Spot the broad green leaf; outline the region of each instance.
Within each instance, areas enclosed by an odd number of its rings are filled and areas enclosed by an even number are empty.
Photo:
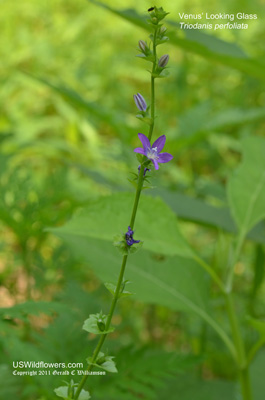
[[[78,237],[97,238],[102,240],[113,241],[114,236],[118,233],[126,233],[129,223],[129,216],[133,207],[134,197],[134,193],[117,193],[110,196],[106,196],[90,203],[90,205],[79,212],[65,225],[60,228],[50,230],[56,234],[67,234],[74,235]],[[181,255],[189,257],[193,257],[194,254],[181,234],[178,227],[176,216],[170,209],[161,199],[148,196],[142,195],[138,209],[134,235],[136,239],[144,242],[143,248],[162,254],[173,255]]]
[[[255,262],[253,263],[254,277],[252,285],[252,289],[251,293],[254,300],[259,290],[263,283],[265,276],[265,267],[264,269],[265,263],[265,252],[262,245],[257,245],[255,249]]]
[[[265,80],[264,69],[264,65],[259,60],[248,57],[242,49],[237,44],[227,42],[218,38],[196,30],[181,30],[181,37],[179,33],[180,29],[179,23],[174,21],[166,21],[174,28],[174,32],[167,33],[170,39],[169,43],[182,48],[190,52],[201,56],[213,62],[218,62],[222,64],[236,69],[263,81]],[[90,2],[104,8],[118,16],[150,32],[152,29],[150,25],[146,23],[146,18],[132,9],[119,10],[97,0],[90,0]]]
[[[265,108],[263,107],[250,108],[246,109],[236,108],[228,108],[218,112],[213,112],[211,104],[208,100],[207,102],[202,102],[190,108],[183,114],[179,116],[179,127],[178,140],[176,145],[178,149],[189,146],[191,146],[210,135],[214,131],[218,131],[230,128],[244,125],[258,121],[263,120],[265,116]]]
[[[168,386],[166,390],[160,392],[160,398],[165,398],[169,400],[176,400],[176,393],[178,393],[179,399],[184,400],[233,400],[237,399],[236,394],[236,386],[234,382],[222,380],[214,380],[204,381],[195,376],[191,373],[192,374],[180,375],[168,382]]]
[[[0,316],[3,318],[12,319],[16,318],[24,321],[28,321],[28,315],[38,315],[42,314],[52,315],[56,313],[67,311],[67,307],[62,304],[54,302],[49,302],[41,301],[37,302],[33,301],[26,301],[28,302],[18,304],[12,307],[4,308],[0,308]]]
[[[251,326],[258,332],[259,332],[260,336],[265,337],[265,321],[259,320],[252,318],[248,318],[248,321]]]
[[[264,372],[265,370],[265,352],[264,350],[260,352],[254,360],[250,367],[250,377],[253,393],[254,400],[264,400],[265,386]]]
[[[106,282],[104,284],[105,286],[114,297],[116,290],[116,285],[112,283]],[[119,294],[119,298],[124,297],[126,297],[132,295],[134,294],[132,293],[131,292],[126,290],[122,290]],[[128,281],[127,283],[129,283]]]
[[[62,386],[55,389],[54,390],[57,396],[62,398],[65,400],[71,400],[68,396],[68,387],[66,386]],[[91,398],[90,394],[86,390],[82,389],[80,395],[78,396],[78,400],[88,400]],[[76,392],[77,388],[74,388],[74,392]]]
[[[162,394],[166,391],[168,384],[168,380],[172,381],[172,375],[176,381],[176,374],[189,374],[192,368],[198,367],[202,360],[200,357],[180,354],[177,352],[167,352],[145,346],[139,349],[132,345],[121,349],[117,354],[117,364],[120,366],[118,374],[113,374],[104,380],[104,385],[100,385],[97,389],[97,396],[102,400],[134,400],[139,399],[150,400],[167,398]]]
[[[59,397],[63,398],[65,400],[70,400],[70,397],[68,397],[68,387],[66,386],[62,386],[60,387],[59,387],[55,389],[54,390],[55,394]]]
[[[151,193],[156,196],[157,195],[163,199],[177,215],[179,219],[190,221],[203,225],[233,233],[237,233],[237,228],[228,208],[224,207],[219,207],[213,206],[200,199],[198,199],[182,194],[176,192],[172,192],[156,189]],[[265,226],[264,222],[260,222],[248,233],[247,237],[255,242],[265,244]]]
[[[115,373],[117,373],[118,372],[114,361],[113,360],[114,357],[105,355],[102,351],[98,355],[96,362],[92,364],[92,357],[87,358],[88,365],[93,365],[108,372]]]
[[[62,84],[52,82],[48,79],[42,77],[34,76],[24,72],[21,76],[25,75],[26,78],[29,78],[39,82],[44,85],[61,95],[64,99],[75,107],[82,111],[87,112],[101,120],[103,120],[113,126],[118,133],[123,137],[126,132],[130,131],[130,129],[123,119],[121,115],[112,111],[106,109],[101,105],[94,103],[88,101],[72,88]]]
[[[174,310],[182,310],[195,313],[207,322],[222,338],[233,353],[234,349],[233,346],[224,331],[213,318],[209,309],[208,281],[206,278],[205,273],[197,263],[193,260],[178,256],[165,257],[142,250],[142,251],[128,258],[125,276],[130,280],[133,292],[138,300],[148,303],[155,304],[159,304],[170,308]],[[88,262],[95,273],[103,282],[108,281],[117,281],[121,263],[121,257],[111,243],[107,241],[86,238],[77,236],[64,232],[60,232],[59,236],[65,239],[72,248],[78,257]]]
[[[248,123],[251,123],[265,119],[265,107],[257,107],[255,108],[242,109],[240,108],[230,108],[224,109],[218,113],[214,113],[205,123],[204,129],[206,129],[210,131],[215,130],[225,129],[230,127],[244,125]]]
[[[115,373],[119,372],[118,371],[114,362],[112,359],[113,357],[108,356],[107,355],[106,360],[103,364],[99,365],[99,369],[100,368],[108,372]]]
[[[99,329],[98,324],[99,319],[103,321],[103,322],[105,325],[107,321],[107,317],[106,315],[96,314],[91,314],[87,320],[85,320],[83,325],[82,329],[90,333],[97,334],[103,334],[110,333],[114,331],[114,329],[115,328],[111,327],[107,330],[101,330]],[[104,329],[104,325],[103,324],[103,329]]]
[[[20,381],[16,376],[12,375],[12,367],[10,362],[10,365],[4,364],[0,364],[0,398],[3,399],[20,399],[20,394],[22,391],[22,387],[23,382]]]
[[[237,224],[241,235],[244,237],[251,228],[265,217],[265,139],[260,137],[250,137],[242,140],[243,160],[240,165],[230,178],[228,184],[228,198],[232,214]]]

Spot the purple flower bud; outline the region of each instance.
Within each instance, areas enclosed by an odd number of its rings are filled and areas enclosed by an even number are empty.
[[[164,68],[167,64],[169,60],[169,56],[170,55],[166,54],[162,56],[161,57],[158,62],[158,66],[162,68]]]
[[[127,243],[128,246],[132,246],[133,244],[138,243],[141,241],[139,240],[134,240],[133,237],[134,231],[130,228],[132,227],[128,226],[128,230],[126,234],[125,235],[125,239]]]
[[[138,42],[138,44],[140,49],[143,53],[147,53],[146,52],[148,49],[147,43],[145,41],[141,40]]]
[[[147,107],[145,100],[141,94],[140,93],[136,93],[138,94],[133,96],[134,98],[135,103],[137,107],[140,111],[146,111]]]
[[[147,168],[146,166],[144,169],[144,175],[142,176],[145,176],[147,172],[147,171],[151,171],[151,169]],[[141,165],[139,165],[138,167],[138,171],[140,174]]]

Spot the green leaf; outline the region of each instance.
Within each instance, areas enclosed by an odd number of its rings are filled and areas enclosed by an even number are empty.
[[[199,55],[213,62],[218,62],[222,64],[236,69],[263,81],[265,80],[264,69],[264,65],[257,59],[250,58],[237,44],[224,41],[218,38],[196,30],[181,30],[181,37],[179,33],[180,27],[179,22],[171,21],[167,21],[175,30],[167,33],[170,39],[169,43],[195,54]],[[104,8],[118,16],[149,32],[152,31],[152,27],[148,25],[144,16],[140,15],[133,9],[122,10],[116,9],[101,2],[96,0],[90,0],[90,2]]]
[[[114,329],[115,328],[111,327],[107,330],[105,330],[101,331],[98,326],[98,321],[102,319],[105,324],[106,324],[107,320],[107,316],[106,315],[102,315],[98,313],[99,314],[91,314],[87,320],[85,320],[83,325],[82,329],[90,333],[97,334],[103,334],[110,333],[114,331]]]
[[[243,157],[243,161],[230,178],[228,184],[228,198],[232,213],[240,232],[241,236],[244,237],[251,228],[265,217],[265,139],[260,137],[250,137],[242,140]]]
[[[118,371],[116,367],[115,363],[112,359],[113,357],[108,356],[107,355],[106,360],[103,364],[99,365],[99,367],[108,372],[115,373],[119,372]]]
[[[265,337],[265,321],[259,320],[252,318],[247,318],[247,319],[250,325],[259,333],[261,337]]]
[[[18,380],[16,376],[12,375],[11,364],[10,362],[10,366],[5,364],[0,364],[0,398],[3,399],[21,399],[20,395],[22,392],[22,381]]]
[[[104,284],[104,285],[114,297],[115,294],[116,288],[116,285],[112,283],[107,282],[105,283]],[[125,290],[121,290],[123,291],[121,293],[120,291],[119,298],[124,297],[126,297],[132,295],[134,294],[130,292]],[[129,283],[128,281],[126,282],[125,280],[124,284]]]
[[[197,367],[201,361],[201,358],[189,355],[178,354],[177,352],[167,352],[159,350],[155,350],[147,347],[135,349],[135,345],[121,349],[117,354],[117,362],[120,366],[118,374],[109,375],[107,380],[104,380],[104,385],[100,385],[97,389],[97,394],[101,400],[134,400],[139,399],[148,400],[161,399],[168,398],[163,395],[167,391],[168,380],[176,379],[177,374],[189,374],[192,368]]]
[[[132,283],[132,289],[137,299],[146,303],[159,304],[174,310],[180,310],[192,312],[198,315],[208,323],[222,338],[233,353],[234,349],[233,346],[223,330],[214,319],[209,308],[208,280],[206,279],[204,270],[193,260],[178,256],[173,256],[167,257],[142,250],[141,252],[128,259],[126,270],[126,275]],[[95,273],[103,282],[108,281],[116,281],[119,274],[121,259],[120,255],[115,249],[110,242],[102,240],[90,239],[64,233],[59,235],[66,240],[72,248],[78,257],[88,262]]]
[[[107,356],[102,352],[100,352],[95,363],[92,363],[92,357],[87,358],[88,365],[93,365],[108,372],[115,373],[117,373],[118,372],[114,361],[113,360],[114,357],[112,356]]]
[[[54,390],[54,391],[58,397],[62,397],[65,400],[71,400],[68,396],[68,387],[66,386],[62,386],[55,389]],[[78,400],[88,400],[91,398],[90,394],[86,390],[82,389],[79,396],[78,395]],[[76,392],[77,388],[74,388],[74,392]]]
[[[236,386],[234,382],[217,380],[204,381],[195,376],[191,373],[189,374],[178,376],[168,382],[167,389],[161,392],[160,396],[169,400],[176,400],[175,394],[178,393],[180,399],[183,400],[225,400],[234,400],[239,397],[236,397]]]
[[[180,193],[157,189],[152,192],[152,195],[161,197],[170,207],[176,214],[178,218],[187,221],[191,221],[206,226],[223,230],[227,232],[236,233],[237,229],[236,225],[227,207],[219,207],[213,206],[200,199],[195,198]],[[252,229],[247,236],[250,239],[258,243],[265,244],[265,225],[262,221]]]
[[[55,389],[54,390],[55,394],[59,397],[61,397],[65,400],[71,400],[68,396],[68,387],[66,386],[63,386],[59,387]]]
[[[75,215],[67,224],[60,228],[49,229],[57,235],[74,235],[78,237],[97,238],[103,240],[112,241],[114,236],[118,233],[126,233],[128,225],[128,214],[132,210],[134,199],[134,193],[117,193],[110,196],[106,196],[98,199]],[[188,257],[193,257],[194,253],[183,237],[180,232],[175,214],[170,209],[161,199],[148,196],[142,195],[138,209],[135,233],[136,238],[144,242],[144,248],[158,253],[172,255],[182,255]]]
[[[56,92],[60,95],[69,103],[82,111],[87,112],[94,116],[98,119],[108,122],[110,126],[114,127],[117,132],[123,137],[125,133],[129,130],[128,126],[122,118],[120,114],[115,114],[114,110],[109,110],[105,108],[101,105],[94,103],[88,101],[72,88],[63,84],[57,82],[55,83],[46,78],[35,76],[25,72],[21,72],[21,75],[27,79],[31,79],[40,83],[46,86]]]
[[[264,400],[265,386],[264,372],[265,370],[265,352],[263,349],[257,356],[250,367],[250,377],[252,385],[253,392],[253,396],[255,400]]]
[[[33,301],[29,301],[22,303],[18,304],[12,307],[4,308],[0,308],[0,316],[5,319],[19,319],[24,321],[28,321],[28,316],[31,315],[41,315],[39,314],[53,315],[57,313],[66,311],[67,307],[62,304],[54,302],[49,302],[41,301],[37,302]]]
[[[143,117],[143,116],[138,114],[137,116],[136,114],[136,118],[140,119],[141,121],[149,125],[151,125],[152,121],[152,119],[148,117]]]
[[[245,108],[229,108],[216,112],[212,108],[210,101],[204,101],[190,108],[181,115],[179,115],[179,127],[178,140],[176,144],[177,149],[187,148],[187,146],[191,146],[210,135],[214,131],[216,132],[252,123],[258,121],[263,120],[265,116],[265,107]]]
[[[257,293],[261,286],[264,280],[265,275],[265,271],[264,267],[265,263],[265,252],[262,246],[261,245],[257,245],[255,251],[255,261],[253,266],[254,270],[254,276],[252,289],[252,293],[251,293],[254,298],[256,297]]]

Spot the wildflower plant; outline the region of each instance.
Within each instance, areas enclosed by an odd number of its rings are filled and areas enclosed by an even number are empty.
[[[250,364],[265,342],[265,322],[252,317],[248,322],[261,337],[250,346],[245,343],[234,302],[234,276],[246,237],[259,221],[263,221],[265,214],[265,178],[264,139],[259,137],[247,137],[242,141],[243,161],[237,170],[228,181],[227,191],[230,210],[237,227],[237,234],[235,242],[229,248],[227,259],[227,270],[219,275],[218,270],[203,259],[186,242],[179,232],[172,212],[164,207],[162,212],[151,212],[147,218],[149,230],[145,240],[145,247],[155,252],[157,247],[156,237],[157,230],[152,227],[157,226],[164,232],[163,247],[168,246],[166,254],[178,257],[176,262],[182,262],[189,270],[186,282],[183,278],[178,282],[179,271],[172,279],[175,268],[170,269],[170,277],[166,277],[159,286],[159,294],[167,296],[166,305],[176,302],[178,310],[178,301],[197,315],[212,328],[222,341],[235,365],[240,386],[241,396],[237,397],[243,400],[253,400],[252,388],[249,371]],[[117,282],[106,282],[105,286],[112,296],[109,312],[105,314],[101,311],[96,314],[92,314],[84,321],[83,330],[99,336],[98,342],[91,356],[87,358],[87,370],[79,383],[71,382],[54,390],[55,394],[67,400],[88,400],[91,396],[84,388],[89,373],[94,367],[115,374],[117,369],[113,355],[109,355],[104,351],[103,346],[109,333],[113,332],[112,319],[118,300],[132,294],[127,288],[129,281],[125,279],[125,270],[129,256],[139,250],[144,244],[135,224],[140,199],[143,189],[150,188],[147,184],[151,175],[158,172],[160,165],[171,161],[174,156],[163,150],[166,145],[166,137],[163,133],[153,138],[155,119],[155,79],[166,77],[168,73],[169,54],[157,54],[158,46],[167,41],[166,30],[162,23],[167,14],[162,8],[152,7],[148,10],[149,14],[148,22],[153,30],[148,41],[141,39],[138,43],[138,57],[151,64],[150,98],[145,94],[139,92],[133,95],[138,117],[148,128],[148,132],[135,134],[135,142],[141,141],[134,150],[138,161],[134,178],[130,180],[136,189],[131,215],[121,233],[114,237],[114,245],[123,256]],[[228,332],[208,311],[208,306],[201,305],[200,280],[193,274],[198,272],[197,266],[201,266],[209,276],[222,297],[222,304],[230,327]],[[127,204],[129,197],[119,193],[119,199],[123,195],[123,202],[116,203],[115,193],[112,200],[115,205]],[[141,203],[146,212],[150,207],[150,202],[142,197]],[[88,230],[87,225],[95,214],[91,211],[83,229]],[[152,225],[155,214],[158,218],[164,214],[157,225]],[[110,216],[112,211],[111,207],[104,207],[108,209],[103,216]],[[257,272],[256,285],[260,285],[262,281]],[[121,222],[128,215],[126,205]],[[151,297],[153,302],[158,293],[155,289]],[[102,209],[108,202],[104,199],[101,204]],[[98,202],[92,211],[99,210]],[[102,230],[96,234],[102,239]],[[107,259],[103,257],[97,264],[101,263]],[[152,285],[157,283],[152,275]],[[260,236],[258,243],[265,242]],[[199,293],[193,298],[193,292]],[[77,217],[73,226],[79,221]],[[147,237],[152,239],[148,244]],[[179,248],[175,240],[179,241]],[[220,260],[220,267],[224,268]]]
[[[166,136],[162,135],[154,141],[153,145],[150,144],[153,135],[155,120],[155,79],[167,76],[166,66],[169,60],[169,54],[164,54],[158,58],[157,51],[157,46],[169,40],[165,35],[166,29],[161,23],[168,13],[161,8],[153,7],[148,10],[149,14],[148,21],[152,28],[152,34],[148,37],[152,40],[150,47],[145,40],[140,40],[138,44],[140,53],[138,56],[152,64],[151,77],[151,87],[150,106],[148,106],[142,94],[138,93],[133,96],[137,108],[139,112],[136,116],[149,125],[148,137],[142,133],[137,134],[144,148],[134,148],[140,163],[138,167],[138,174],[135,174],[135,180],[132,182],[136,188],[134,203],[127,232],[116,236],[113,244],[119,249],[123,256],[118,280],[116,285],[108,282],[104,284],[112,296],[112,301],[110,307],[109,312],[106,316],[102,312],[95,314],[91,314],[88,319],[84,322],[83,329],[88,332],[99,335],[99,340],[92,356],[87,358],[88,367],[84,376],[78,384],[72,381],[66,386],[62,386],[54,390],[56,395],[67,400],[87,400],[91,398],[89,392],[83,389],[89,373],[94,367],[102,369],[106,371],[115,373],[117,370],[113,357],[108,355],[101,351],[108,334],[115,330],[111,325],[112,318],[118,301],[121,297],[131,295],[129,291],[125,290],[129,281],[124,279],[125,270],[129,254],[133,253],[139,249],[143,243],[140,239],[134,239],[134,227],[141,193],[144,187],[144,181],[147,180],[147,172],[152,172],[152,163],[155,170],[159,170],[159,163],[166,163],[172,160],[173,156],[167,152],[161,153],[166,141]]]

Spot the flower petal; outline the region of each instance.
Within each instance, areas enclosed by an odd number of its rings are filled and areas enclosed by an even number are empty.
[[[135,147],[134,152],[139,153],[145,155],[144,149],[140,147],[137,148],[136,149]]]
[[[153,143],[152,148],[157,148],[157,152],[159,153],[163,148],[165,144],[166,140],[166,137],[167,136],[163,135],[161,136]]]
[[[142,143],[143,147],[146,153],[147,149],[148,149],[152,148],[151,147],[149,140],[144,134],[140,133],[138,133],[138,136],[140,140]]]
[[[159,155],[158,162],[161,163],[166,163],[172,160],[173,158],[174,157],[170,154],[165,152],[166,153],[160,153]]]
[[[152,161],[154,165],[156,170],[160,169],[159,168],[159,166],[157,160],[153,159],[155,160],[152,160]]]

